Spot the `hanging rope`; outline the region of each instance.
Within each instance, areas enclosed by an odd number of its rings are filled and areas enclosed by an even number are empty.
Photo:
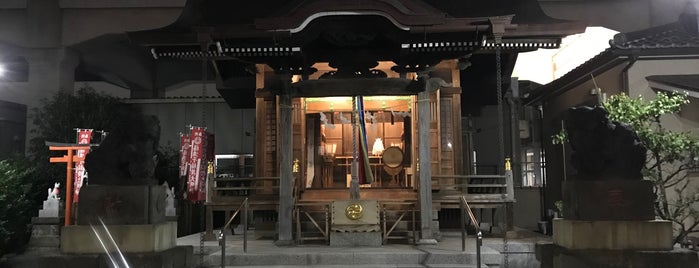
[[[357,125],[359,121],[358,119],[357,106],[357,97],[353,95],[352,100],[352,104],[353,110],[351,115],[352,127],[352,136],[353,160],[351,166],[350,196],[350,200],[358,200],[360,195],[359,193],[358,168],[358,158]]]
[[[358,161],[357,133],[357,129],[356,124],[358,123],[357,112],[356,114],[357,105],[357,101],[356,96],[352,96],[352,105],[353,109],[352,114],[352,122],[353,122],[352,126],[352,130],[353,136],[352,135],[353,143],[353,161]]]

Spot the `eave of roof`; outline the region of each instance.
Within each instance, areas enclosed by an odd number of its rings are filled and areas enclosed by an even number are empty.
[[[215,34],[214,38],[272,38],[291,34],[290,29],[301,27],[313,16],[323,12],[370,12],[379,12],[402,25],[420,33],[436,33],[489,31],[489,19],[496,17],[510,17],[512,22],[506,26],[505,37],[560,37],[584,31],[584,23],[553,19],[545,15],[536,1],[528,0],[494,0],[486,2],[480,1],[460,1],[455,5],[455,9],[447,9],[449,5],[444,6],[443,2],[454,2],[450,1],[409,0],[377,1],[311,0],[287,2],[276,0],[261,0],[242,9],[235,1],[223,0],[189,0],[180,16],[176,22],[163,28],[128,33],[129,37],[138,44],[163,46],[182,44],[195,44],[200,42],[210,34]],[[221,10],[228,10],[236,14],[226,13]],[[258,10],[260,6],[265,6],[265,10]]]
[[[580,65],[561,77],[532,91],[529,95],[524,98],[524,105],[530,105],[542,102],[550,98],[557,96],[578,85],[588,80],[590,75],[596,76],[597,75],[604,72],[625,61],[628,56],[619,53],[612,48],[608,48],[594,57]]]
[[[699,92],[699,74],[690,74],[688,75],[655,75],[646,77],[647,81],[654,82],[690,91]],[[699,70],[696,71],[699,72]]]

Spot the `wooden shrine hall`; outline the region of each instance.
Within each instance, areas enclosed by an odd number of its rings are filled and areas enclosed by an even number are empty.
[[[132,42],[147,48],[158,64],[187,61],[192,62],[189,72],[201,74],[202,81],[215,80],[217,90],[231,106],[255,105],[256,117],[255,146],[253,175],[219,174],[210,183],[209,211],[233,211],[246,197],[255,213],[256,234],[268,229],[282,244],[315,239],[328,241],[333,202],[350,199],[350,185],[353,178],[352,163],[357,154],[357,101],[361,95],[368,170],[374,180],[359,187],[359,200],[376,200],[383,239],[406,239],[413,242],[432,243],[438,230],[437,211],[446,208],[458,208],[461,196],[476,208],[508,208],[515,199],[512,189],[511,171],[506,170],[504,152],[498,170],[492,174],[474,174],[470,168],[472,145],[463,140],[462,115],[477,112],[483,105],[499,105],[510,83],[510,75],[518,53],[543,48],[557,48],[562,37],[584,31],[582,24],[554,19],[545,15],[535,0],[451,1],[429,0],[301,0],[297,1],[265,0],[242,3],[225,0],[189,0],[178,20],[161,29],[127,33]],[[495,152],[502,143],[491,145]],[[405,236],[398,235],[401,228],[405,229]]]

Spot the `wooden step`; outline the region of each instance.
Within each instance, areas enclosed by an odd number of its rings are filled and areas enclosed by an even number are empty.
[[[360,199],[370,199],[382,201],[417,201],[417,192],[412,189],[391,189],[369,188],[362,188],[360,191]],[[301,193],[300,201],[323,201],[344,200],[349,199],[349,189],[307,189]]]

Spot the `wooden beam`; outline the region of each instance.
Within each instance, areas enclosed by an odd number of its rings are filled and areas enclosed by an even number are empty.
[[[355,96],[359,95],[366,96],[397,95],[414,95],[425,89],[421,82],[403,78],[357,78],[355,79],[329,79],[302,81],[292,84],[292,88],[294,91],[294,97],[318,97],[341,96]]]

